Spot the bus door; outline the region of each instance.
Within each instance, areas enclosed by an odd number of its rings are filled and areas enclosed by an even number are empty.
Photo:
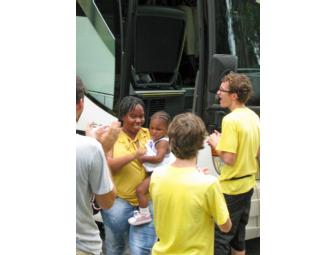
[[[125,52],[123,60],[122,71],[126,74],[122,76],[121,85],[121,92],[122,96],[129,95],[140,97],[145,102],[145,125],[148,125],[149,118],[155,112],[161,110],[165,110],[173,116],[184,111],[191,111],[191,107],[186,104],[185,96],[189,92],[184,88],[180,73],[180,65],[184,47],[186,24],[185,13],[174,4],[167,1],[145,1],[129,0],[125,29]]]

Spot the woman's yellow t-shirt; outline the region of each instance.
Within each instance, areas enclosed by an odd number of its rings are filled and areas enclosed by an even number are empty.
[[[113,181],[116,187],[117,191],[117,196],[128,201],[131,205],[136,206],[138,205],[138,201],[136,195],[136,187],[145,179],[146,175],[145,171],[142,165],[138,160],[134,160],[123,166],[121,170],[116,173],[113,173]],[[138,148],[137,145],[141,148],[145,148],[145,144],[147,143],[150,138],[149,130],[145,128],[141,128],[133,140],[126,135],[127,134],[121,131],[116,142],[114,146],[113,153],[114,158],[121,157],[126,155],[135,153]]]

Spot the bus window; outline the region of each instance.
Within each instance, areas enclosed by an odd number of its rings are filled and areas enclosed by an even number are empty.
[[[238,68],[260,68],[259,60],[260,56],[259,51],[260,47],[259,38],[259,25],[260,27],[259,10],[260,4],[254,1],[237,0],[233,1],[225,0],[226,4],[223,4],[223,0],[215,0],[216,20],[216,54],[230,54],[238,56]]]
[[[120,39],[121,35],[120,30],[119,13],[118,15],[119,6],[118,1],[114,0],[104,1],[101,0],[94,2],[77,1],[76,30],[76,72],[83,80],[86,85],[89,96],[98,104],[107,110],[112,110],[113,108],[115,93],[115,88],[118,87],[120,74]]]
[[[259,115],[260,111],[260,64],[259,60],[260,56],[259,29],[260,21],[259,12],[260,4],[254,1],[237,0],[235,1],[226,0],[224,5],[222,0],[215,0],[216,20],[216,54],[229,54],[237,56],[238,62],[237,67],[237,71],[241,73],[245,73],[251,80],[254,92],[252,97],[246,104]]]

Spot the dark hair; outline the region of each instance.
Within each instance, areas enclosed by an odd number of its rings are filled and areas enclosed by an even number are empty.
[[[123,120],[122,119],[127,113],[131,111],[138,105],[141,105],[145,110],[145,106],[143,101],[139,98],[132,96],[126,96],[120,101],[119,108],[119,115],[118,113],[119,120]]]
[[[172,151],[177,158],[184,159],[190,159],[197,156],[197,151],[203,148],[204,140],[206,136],[206,129],[204,123],[201,118],[191,113],[184,113],[176,116],[174,118],[170,124],[168,130],[169,143]]]
[[[230,72],[230,73],[224,76],[221,81],[224,82],[228,82],[229,84],[229,89],[232,93],[236,93],[238,97],[238,101],[245,104],[249,98],[250,98],[253,93],[253,90],[251,82],[249,78],[249,77],[244,74],[234,73],[235,72]]]
[[[84,97],[85,92],[85,88],[83,83],[79,76],[76,76],[76,104],[78,104],[81,98],[82,100]]]
[[[151,117],[150,120],[152,120],[158,118],[164,121],[167,127],[168,127],[170,122],[171,122],[171,118],[169,114],[167,112],[163,111],[157,111],[159,112],[155,112]]]

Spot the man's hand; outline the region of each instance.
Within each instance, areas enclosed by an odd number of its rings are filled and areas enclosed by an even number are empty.
[[[213,131],[215,132],[211,134],[207,142],[213,149],[215,149],[219,141],[221,134],[221,133],[216,130]]]
[[[110,126],[98,128],[96,132],[96,139],[101,143],[105,153],[109,152],[113,147],[113,146],[116,141],[121,130],[121,125],[119,121],[113,121]]]
[[[96,138],[96,132],[99,127],[103,127],[101,125],[99,126],[93,122],[90,122],[87,126],[85,131],[85,135],[93,138]]]
[[[105,153],[106,153],[111,150],[115,142],[116,141],[121,130],[120,126],[121,126],[120,122],[119,121],[115,121],[108,125],[104,125],[96,126],[92,123],[89,124],[85,132],[87,137],[88,136],[92,137],[96,139],[101,143]]]
[[[204,174],[207,175],[209,174],[209,169],[206,167],[197,167],[197,169],[199,172]]]

